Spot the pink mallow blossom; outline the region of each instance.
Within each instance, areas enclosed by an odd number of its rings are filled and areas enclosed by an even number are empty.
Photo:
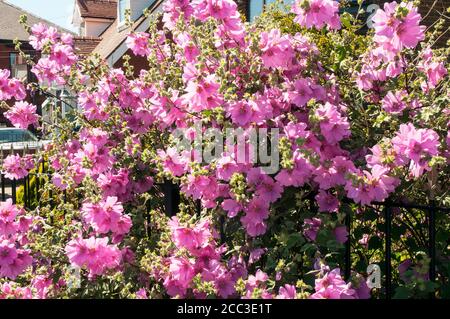
[[[347,192],[347,196],[357,202],[363,205],[367,205],[374,201],[383,201],[393,192],[399,183],[399,179],[388,175],[389,169],[379,165],[374,165],[371,170],[371,172],[365,171],[357,177],[348,180],[345,186]]]
[[[116,235],[123,235],[128,233],[132,225],[131,218],[127,215],[123,214],[123,205],[118,201],[117,197],[109,196],[104,200],[96,204],[88,203],[83,204],[82,210],[85,221],[99,234],[106,234],[110,232]]]
[[[0,69],[0,101],[7,100],[14,98],[17,100],[21,100],[25,99],[26,95],[25,87],[19,80],[14,78],[10,78],[10,71],[5,69]]]
[[[286,35],[282,36],[280,30],[276,29],[272,29],[270,32],[261,32],[261,39],[259,45],[262,52],[262,58],[264,65],[268,68],[278,68],[276,67],[286,68],[291,65],[291,61],[294,57],[294,52],[292,46],[290,42],[290,38]]]
[[[19,180],[25,177],[29,174],[29,170],[33,168],[34,165],[31,158],[27,156],[22,157],[17,154],[15,155],[9,155],[3,160],[2,171],[6,178],[11,179]]]
[[[424,73],[426,77],[425,81],[420,84],[424,92],[428,92],[430,89],[434,89],[439,83],[448,73],[448,72],[443,62],[433,59],[433,51],[429,47],[424,50],[422,54],[422,60],[418,66],[418,70]]]
[[[339,7],[339,3],[337,1],[329,0],[296,0],[292,8],[292,12],[296,14],[294,21],[298,23],[302,26],[309,28],[315,28],[320,29],[325,26],[331,29],[340,29]]]
[[[338,199],[334,196],[325,191],[321,190],[316,196],[315,198],[318,204],[320,213],[321,212],[337,212],[339,208],[340,204]]]
[[[36,125],[39,118],[36,112],[37,107],[34,105],[27,102],[19,101],[14,104],[14,105],[11,109],[4,113],[4,115],[15,127],[20,128],[27,129],[31,125]]]
[[[150,54],[149,41],[149,34],[144,32],[135,32],[137,33],[132,33],[127,37],[126,44],[128,48],[132,50],[135,55],[142,56],[146,56]]]
[[[398,5],[396,2],[384,3],[384,10],[378,9],[372,19],[375,32],[375,41],[376,43],[389,51],[397,52],[405,48],[414,48],[418,43],[424,39],[425,26],[420,25],[421,17],[416,7],[414,7],[412,2],[407,3],[403,2]]]
[[[324,137],[329,144],[335,144],[345,138],[350,136],[350,125],[347,118],[342,116],[336,106],[331,104],[327,102],[325,105],[321,105],[316,111],[316,115],[320,122],[320,126],[321,132]]]
[[[400,129],[396,136],[392,139],[392,143],[397,156],[401,157],[404,162],[410,161],[410,171],[411,175],[417,178],[423,174],[423,172],[430,169],[428,162],[432,156],[435,156],[439,154],[438,147],[439,149],[439,137],[437,133],[430,129],[416,129],[412,123],[400,125]]]
[[[85,267],[89,272],[89,276],[92,277],[103,274],[107,271],[117,268],[121,264],[122,255],[117,246],[108,244],[109,238],[99,238],[91,237],[87,239],[78,238],[70,241],[65,248],[66,255],[67,255],[71,264],[80,268]]]
[[[342,278],[340,274],[340,269],[336,268],[328,272],[321,277],[315,280],[315,292],[310,297],[310,299],[359,299],[356,290],[352,288],[351,283],[346,283]]]
[[[405,100],[407,96],[407,92],[403,90],[404,91],[399,91],[395,92],[389,91],[386,95],[381,102],[382,103],[382,107],[387,113],[396,114],[400,114],[404,111],[403,110],[407,108],[407,104]]]
[[[17,249],[15,243],[5,239],[0,241],[0,277],[6,277],[12,279],[14,279],[26,269],[30,266],[32,262],[32,258],[27,250],[21,249]]]

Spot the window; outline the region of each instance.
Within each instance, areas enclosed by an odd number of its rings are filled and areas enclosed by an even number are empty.
[[[10,59],[10,64],[11,76],[16,78],[20,80],[26,81],[28,78],[28,67],[25,60],[17,53],[10,53],[9,57]]]
[[[84,20],[80,25],[79,30],[79,34],[82,36],[86,36],[86,23]]]
[[[126,10],[130,8],[129,1],[130,0],[119,0],[118,5],[118,11],[119,25],[124,24],[125,22],[126,14]]]
[[[264,6],[276,2],[276,0],[250,0],[248,9],[249,11],[248,13],[249,21],[254,21],[254,20],[257,16],[261,15],[264,10]],[[295,0],[284,0],[285,5],[292,5],[294,1]]]
[[[252,21],[263,12],[264,0],[251,0],[249,6],[249,20]]]
[[[5,143],[26,142],[33,142],[38,141],[37,137],[34,135],[29,131],[25,129],[4,128],[6,129],[0,129],[0,144]]]

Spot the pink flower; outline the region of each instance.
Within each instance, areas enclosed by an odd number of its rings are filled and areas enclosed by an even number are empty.
[[[136,293],[136,298],[139,299],[148,299],[147,293],[145,289],[143,288],[139,289]]]
[[[166,170],[175,176],[180,176],[186,173],[188,169],[188,165],[187,158],[181,155],[177,152],[176,148],[170,147],[166,151],[158,150],[158,155],[163,161],[163,165],[165,170]]]
[[[52,47],[52,51],[50,56],[51,60],[56,62],[59,65],[66,65],[70,66],[76,62],[77,58],[71,45],[70,45],[58,43]]]
[[[232,279],[232,276],[227,272],[223,271],[216,277],[214,281],[216,289],[218,290],[218,295],[223,298],[227,298],[230,296],[234,295],[236,291],[234,285],[235,287],[235,283]]]
[[[255,275],[251,275],[248,277],[247,284],[246,288],[249,290],[253,290],[254,288],[258,287],[266,282],[269,278],[267,274],[259,269],[258,268]]]
[[[315,293],[310,296],[310,299],[357,299],[358,297],[355,290],[351,288],[351,283],[346,284],[344,280],[340,277],[340,269],[336,268],[331,271],[327,272],[324,276],[315,280]]]
[[[55,42],[58,36],[57,30],[53,27],[49,27],[42,23],[32,25],[31,32],[29,39],[31,45],[34,49],[39,51],[43,49],[46,44]]]
[[[372,154],[365,155],[366,161],[369,168],[373,167],[375,165],[379,165],[391,168],[394,168],[405,164],[405,159],[397,155],[395,150],[389,145],[389,147],[381,146],[378,144],[373,147],[370,150]]]
[[[427,79],[426,83],[422,83],[421,86],[424,91],[427,92],[431,89],[435,88],[444,77],[449,73],[442,62],[430,62],[432,63],[428,64],[424,70],[427,77]]]
[[[320,229],[322,222],[319,218],[313,218],[311,219],[305,219],[304,222],[305,227],[304,232],[305,237],[311,241],[315,241],[316,239],[317,234]]]
[[[321,105],[316,111],[316,115],[319,119],[320,123],[320,127],[322,135],[323,135],[329,144],[335,144],[347,137],[350,136],[350,125],[346,117],[342,117],[336,106],[335,106],[327,102],[325,105]]]
[[[434,89],[438,84],[448,73],[448,72],[443,62],[440,62],[433,59],[433,51],[429,47],[424,50],[422,54],[422,61],[420,61],[418,66],[418,70],[426,74],[426,81],[422,82],[421,86],[424,91],[427,92],[431,89]]]
[[[313,167],[303,156],[299,151],[294,154],[294,168],[291,170],[283,169],[279,172],[275,178],[278,184],[283,187],[292,186],[299,187],[304,185],[308,181],[312,174]]]
[[[262,202],[272,203],[279,199],[282,195],[283,187],[278,184],[280,183],[276,183],[270,176],[265,175],[261,183],[257,186],[256,191],[257,197],[258,195],[258,200]]]
[[[393,114],[401,114],[404,109],[408,107],[404,100],[407,96],[407,92],[403,90],[404,91],[399,91],[395,92],[389,91],[382,101],[382,108],[387,112]]]
[[[345,186],[347,192],[347,196],[360,203],[363,205],[367,205],[374,201],[383,201],[393,192],[400,181],[396,178],[387,175],[389,169],[379,165],[373,165],[371,172],[365,171],[353,181],[349,180]]]
[[[324,212],[337,212],[339,208],[340,204],[338,199],[334,196],[330,194],[327,192],[321,190],[315,198],[318,203],[319,207],[319,211]]]
[[[195,272],[193,266],[190,261],[184,258],[175,257],[171,257],[170,260],[169,271],[170,275],[163,284],[166,286],[170,283],[173,284],[174,281],[176,285],[182,289],[182,290],[186,290],[190,285],[192,280],[195,275]],[[174,297],[176,295],[171,294],[169,289],[168,293]]]
[[[104,98],[98,94],[92,93],[94,94],[90,94],[84,91],[79,94],[78,98],[78,102],[83,111],[83,115],[84,114],[88,120],[96,120],[103,121],[108,119],[109,115],[106,111],[104,106],[107,102]]]
[[[12,264],[17,257],[18,255],[15,247],[14,244],[6,240],[3,240],[0,244],[0,267],[4,267],[3,266]]]
[[[231,176],[235,173],[239,171],[239,167],[235,160],[230,156],[228,155],[222,155],[217,162],[217,174],[216,174],[218,178],[226,181],[230,180]]]
[[[384,3],[384,10],[378,9],[372,19],[374,23],[375,35],[375,40],[378,44],[383,45],[388,50],[401,51],[404,47],[409,48],[414,48],[418,43],[424,39],[425,26],[419,25],[421,18],[420,14],[417,12],[417,8],[413,6],[412,2],[408,3],[403,3],[397,4],[396,2]]]
[[[245,126],[251,122],[253,115],[253,110],[251,105],[244,100],[245,101],[239,101],[231,103],[229,107],[229,112],[231,116],[232,121],[236,124],[240,126]]]
[[[10,155],[5,158],[3,162],[2,169],[3,173],[4,173],[6,178],[19,180],[25,177],[29,174],[28,169],[29,171],[30,167],[25,157],[23,158],[17,154],[15,155]]]
[[[98,185],[102,190],[104,197],[113,196],[117,196],[118,200],[124,201],[127,197],[131,190],[126,186],[129,186],[129,171],[126,169],[121,169],[117,172],[107,172],[100,174],[97,180]]]
[[[32,33],[29,38],[29,42],[32,47],[36,50],[42,50],[43,46],[48,39],[46,37],[46,33],[48,28],[45,24],[41,23],[37,23],[39,24],[34,24],[31,28]]]
[[[200,53],[200,51],[194,43],[192,39],[191,35],[186,32],[182,32],[184,33],[181,33],[174,39],[179,46],[184,50],[183,58],[185,58],[188,63],[195,63],[197,57]]]
[[[36,290],[36,294],[38,299],[47,299],[48,295],[51,291],[53,287],[53,281],[51,277],[49,275],[48,277],[44,275],[39,275],[35,277],[34,277],[31,283],[32,287]]]
[[[174,29],[178,20],[183,12],[183,17],[185,21],[189,20],[193,12],[193,8],[192,8],[190,0],[168,0],[163,3],[164,14],[163,17],[164,26],[170,30]]]
[[[292,12],[296,14],[294,21],[298,23],[302,26],[309,28],[313,27],[319,29],[323,27],[323,26],[327,26],[331,29],[340,29],[339,6],[338,1],[326,0],[296,0],[292,8]]]
[[[20,101],[15,103],[13,107],[8,111],[4,113],[5,116],[15,127],[20,128],[27,129],[29,125],[36,125],[39,118],[36,112],[37,107],[27,102]]]
[[[192,254],[196,254],[199,250],[207,246],[212,235],[210,228],[210,223],[208,220],[204,220],[196,224],[196,226],[192,228],[188,227],[184,227],[179,224],[177,217],[173,217],[169,223],[170,231],[171,229],[172,238],[175,244],[179,249],[184,248],[188,249]]]
[[[20,209],[18,209],[16,205],[14,205],[11,198],[9,198],[4,202],[0,202],[0,221],[5,222],[13,222],[20,213],[21,215],[23,211]],[[0,236],[2,235],[0,232]]]
[[[188,82],[186,89],[186,93],[181,97],[188,110],[192,112],[199,112],[206,109],[211,109],[220,105],[223,101],[223,100],[218,91],[220,86],[217,82],[214,73],[196,81],[192,80]]]
[[[26,98],[26,93],[24,85],[17,79],[9,79],[10,75],[10,71],[5,69],[0,69],[0,101],[4,100],[8,100],[14,98],[17,100],[22,100]]]
[[[123,205],[119,202],[117,197],[109,196],[104,200],[97,204],[87,203],[83,204],[82,210],[85,221],[91,225],[98,234],[104,234],[111,232],[115,235],[123,235],[128,233],[132,225],[130,217],[123,214]]]
[[[15,244],[7,240],[2,240],[4,241],[0,241],[0,277],[7,277],[11,279],[15,279],[19,275],[27,268],[32,264],[32,258],[27,251],[22,249],[16,249]]]
[[[275,68],[279,67],[286,68],[290,66],[292,62],[291,61],[294,57],[294,52],[292,46],[290,42],[290,38],[286,35],[282,36],[280,30],[276,29],[272,29],[270,32],[261,32],[261,39],[259,45],[263,54],[261,57],[265,66],[268,68],[272,67]]]
[[[301,78],[302,79],[297,79],[294,83],[294,91],[290,93],[292,103],[300,107],[304,106],[308,103],[311,98],[315,97],[314,94],[313,90],[311,88],[311,82],[309,79],[305,79]]]
[[[227,210],[227,216],[230,218],[232,218],[236,216],[243,208],[241,204],[236,201],[232,199],[225,199],[221,205],[221,206],[226,212]]]
[[[367,248],[368,246],[368,244],[370,237],[368,234],[363,234],[360,240],[358,240],[358,243],[362,245],[363,247]]]
[[[9,283],[5,282],[4,284],[0,284],[0,299],[31,299],[33,298],[32,291],[30,287],[18,287],[16,283],[15,282],[11,282]]]
[[[44,83],[48,85],[50,83],[55,83],[61,85],[65,85],[66,81],[63,76],[67,76],[70,72],[70,66],[65,66],[57,63],[56,61],[49,58],[42,58],[36,63],[30,71],[35,74],[40,84]]]
[[[296,299],[297,294],[295,286],[287,284],[285,284],[285,286],[279,288],[279,293],[277,297],[275,298],[280,299]]]
[[[333,232],[335,236],[337,242],[343,244],[348,240],[348,236],[349,234],[346,226],[338,226],[340,227],[336,227]]]
[[[266,253],[267,249],[259,248],[255,248],[250,251],[249,259],[248,263],[250,264],[254,264],[255,263]]]
[[[66,246],[65,251],[69,259],[71,264],[80,267],[86,267],[89,272],[89,276],[91,277],[104,274],[107,270],[111,270],[117,268],[121,261],[122,256],[120,251],[117,246],[108,244],[108,238],[99,238],[91,237],[86,239],[79,238],[71,240]]]
[[[256,237],[265,234],[267,228],[267,224],[263,221],[265,220],[259,216],[251,214],[247,214],[241,218],[241,222],[248,234],[252,237]]]
[[[127,47],[132,50],[135,55],[142,56],[146,56],[150,54],[149,39],[149,34],[144,32],[134,32],[136,33],[131,33],[127,38],[126,43]]]
[[[439,149],[439,137],[437,133],[430,129],[416,129],[412,123],[400,125],[399,133],[391,140],[396,154],[406,162],[411,159],[410,172],[416,178],[423,174],[424,171],[430,169],[427,162],[431,157],[439,154],[438,147]]]

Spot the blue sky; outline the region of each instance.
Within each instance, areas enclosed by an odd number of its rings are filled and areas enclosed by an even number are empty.
[[[76,31],[70,23],[72,14],[73,5],[75,0],[7,0],[5,1],[22,8],[30,12],[48,20],[65,28]]]

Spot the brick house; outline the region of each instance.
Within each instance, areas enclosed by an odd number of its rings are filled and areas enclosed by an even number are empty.
[[[15,49],[14,40],[17,39],[21,42],[21,50],[28,54],[33,60],[37,61],[40,56],[28,43],[28,34],[19,22],[20,16],[25,14],[28,18],[28,24],[31,25],[41,22],[56,27],[59,31],[70,32],[55,25],[48,21],[34,15],[4,1],[0,0],[0,10],[1,14],[0,25],[0,69],[9,69],[12,77],[15,77],[25,81],[34,81],[34,77],[30,70],[30,68]],[[47,98],[36,93],[35,95],[27,97],[28,102],[35,104],[38,108],[38,113],[42,115],[42,105]],[[10,126],[9,121],[4,118],[3,113],[5,110],[0,111],[0,127]],[[12,105],[13,101],[7,101],[8,105]]]

